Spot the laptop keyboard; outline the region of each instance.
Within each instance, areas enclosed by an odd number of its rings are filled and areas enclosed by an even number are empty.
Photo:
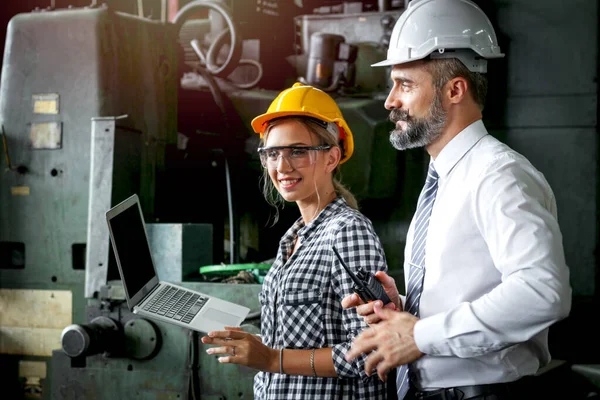
[[[161,287],[156,295],[148,303],[143,306],[143,309],[152,313],[167,317],[185,323],[190,323],[194,317],[202,308],[209,299],[192,292],[174,287],[165,285]]]

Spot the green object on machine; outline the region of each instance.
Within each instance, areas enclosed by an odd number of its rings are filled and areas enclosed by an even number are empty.
[[[243,264],[228,264],[230,265],[223,264],[200,267],[199,272],[203,275],[231,276],[235,275],[241,271],[248,270],[255,276],[258,282],[262,284],[265,276],[271,265],[266,263],[245,263]]]

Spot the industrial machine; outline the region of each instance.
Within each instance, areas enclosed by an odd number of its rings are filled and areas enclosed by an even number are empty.
[[[252,369],[220,365],[204,352],[198,333],[140,318],[128,311],[110,247],[104,212],[133,193],[139,193],[154,257],[161,278],[247,306],[252,310],[242,328],[254,333],[260,332],[259,278],[251,274],[235,279],[199,273],[201,267],[236,265],[268,262],[274,256],[279,238],[298,214],[291,206],[283,210],[278,224],[269,225],[270,210],[258,189],[262,171],[256,152],[259,137],[251,132],[249,120],[264,111],[279,91],[297,81],[307,82],[333,94],[355,135],[355,156],[342,167],[342,180],[363,201],[392,199],[401,191],[418,194],[420,178],[398,187],[398,175],[404,168],[404,159],[388,145],[388,115],[381,105],[387,89],[387,71],[369,66],[381,58],[393,24],[405,2],[279,1],[187,1],[168,19],[164,1],[160,20],[144,13],[144,1],[131,2],[138,15],[122,10],[129,1],[60,8],[54,5],[14,16],[8,25],[0,89],[0,121],[3,161],[0,179],[0,363],[3,373],[3,391],[9,398],[48,399],[197,399],[252,398]]]
[[[263,276],[275,254],[280,237],[299,215],[293,204],[282,209],[276,224],[259,188],[263,173],[256,151],[259,139],[250,129],[250,119],[264,112],[278,93],[295,82],[306,82],[332,94],[354,134],[355,153],[341,168],[341,180],[357,196],[363,213],[371,219],[383,244],[390,271],[401,287],[404,241],[429,160],[422,151],[397,152],[389,144],[390,123],[383,103],[388,91],[389,70],[369,66],[384,58],[393,25],[410,0],[104,0],[63,0],[25,0],[13,3],[33,5],[14,14],[7,27],[0,83],[0,362],[2,399],[252,399],[253,369],[218,363],[214,356],[207,355],[197,333],[130,314],[110,247],[104,212],[136,192],[140,197],[153,256],[160,278],[249,307],[251,312],[241,326],[253,334],[260,331],[259,293]],[[597,334],[588,325],[597,308],[597,204],[595,192],[597,153],[597,63],[586,56],[598,48],[596,35],[583,34],[597,28],[597,3],[580,1],[576,8],[563,2],[505,2],[499,8],[507,43],[510,64],[492,66],[503,80],[490,81],[490,94],[484,115],[491,132],[531,159],[555,188],[575,299],[572,316],[553,327],[549,339],[555,362],[542,372],[549,382],[569,382],[567,398],[593,398],[593,391],[567,371],[599,387]],[[555,85],[555,76],[569,76],[570,85]],[[554,63],[546,62],[551,54],[564,54]],[[572,179],[585,174],[587,183]],[[560,398],[560,390],[548,390]]]

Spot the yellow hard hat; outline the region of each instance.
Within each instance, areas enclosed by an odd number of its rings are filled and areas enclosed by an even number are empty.
[[[340,164],[348,160],[353,153],[354,147],[352,132],[351,131],[334,99],[324,92],[314,87],[297,82],[290,88],[284,90],[273,100],[266,113],[258,116],[252,120],[251,124],[254,131],[262,136],[269,121],[278,118],[290,116],[301,116],[310,117],[330,123],[334,123],[338,126],[340,147],[342,147],[342,157]]]

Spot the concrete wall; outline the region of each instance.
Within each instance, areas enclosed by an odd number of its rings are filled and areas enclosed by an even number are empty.
[[[567,261],[572,273],[572,283],[575,295],[592,296],[596,286],[598,201],[597,196],[598,172],[597,106],[598,94],[598,2],[590,0],[578,0],[566,2],[557,0],[541,1],[512,0],[494,2],[497,6],[497,26],[506,40],[507,67],[505,112],[502,120],[494,122],[498,129],[492,132],[515,149],[528,157],[534,165],[544,173],[554,191],[556,196]]]

